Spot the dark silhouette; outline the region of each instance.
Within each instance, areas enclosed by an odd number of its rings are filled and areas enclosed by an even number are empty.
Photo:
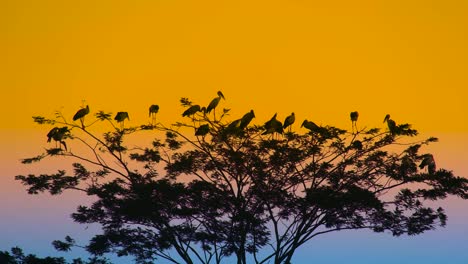
[[[357,131],[357,123],[356,125],[359,115],[360,114],[356,111],[354,111],[350,113],[350,118],[352,122],[352,130],[354,134],[354,131]]]
[[[85,247],[90,253],[99,256],[110,251],[121,256],[132,255],[138,263],[150,263],[156,259],[165,259],[174,263],[220,263],[228,257],[235,257],[238,263],[291,263],[296,249],[318,236],[331,232],[350,229],[363,229],[390,233],[395,236],[419,234],[446,224],[446,216],[442,208],[433,208],[434,201],[453,195],[468,199],[468,179],[454,176],[449,170],[436,169],[434,157],[422,150],[425,145],[435,142],[436,138],[408,141],[418,133],[408,124],[397,125],[390,117],[384,119],[390,129],[368,128],[358,129],[354,124],[352,133],[336,127],[319,125],[305,119],[298,131],[283,133],[283,129],[294,123],[295,115],[287,116],[284,126],[275,115],[261,127],[251,122],[255,116],[253,110],[233,121],[226,120],[228,109],[219,110],[217,106],[223,96],[220,92],[207,108],[194,104],[186,98],[181,99],[184,121],[167,127],[161,123],[116,129],[110,114],[102,111],[95,114],[96,119],[87,126],[81,126],[58,119],[34,117],[36,123],[66,127],[71,135],[61,139],[69,144],[84,144],[89,154],[72,153],[72,148],[49,150],[35,157],[24,159],[24,163],[36,162],[50,156],[65,156],[76,161],[73,172],[69,174],[62,170],[50,175],[20,175],[15,178],[27,186],[29,194],[47,192],[56,195],[66,190],[78,190],[95,198],[93,204],[80,206],[72,216],[74,221],[84,224],[99,223],[103,232],[93,237]],[[149,134],[155,138],[150,146],[138,148],[127,142],[127,136],[137,132]],[[53,241],[57,249],[67,251],[78,244],[68,236],[64,241]],[[109,131],[101,136],[93,131],[95,125],[101,128],[110,122]],[[350,121],[357,122],[357,112],[352,112]],[[92,165],[93,170],[86,169],[85,164]]]
[[[84,122],[84,118],[88,113],[89,115],[90,110],[88,105],[85,106],[87,107],[79,109],[73,117],[73,121],[75,121],[79,119],[81,123],[82,128],[84,128],[85,127]]]
[[[60,257],[50,257],[40,258],[33,254],[25,255],[24,254],[22,249],[18,247],[14,247],[11,249],[11,253],[7,251],[0,251],[0,263],[3,264],[112,264],[106,259],[96,257],[90,258],[86,261],[85,261],[80,258],[75,259],[71,262],[67,262],[64,258]]]

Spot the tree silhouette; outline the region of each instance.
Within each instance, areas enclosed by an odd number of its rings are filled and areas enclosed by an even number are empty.
[[[71,262],[67,262],[63,257],[49,257],[41,258],[36,256],[32,254],[26,255],[24,254],[22,249],[18,247],[14,247],[11,249],[11,253],[7,251],[0,251],[0,263],[5,264],[111,264],[105,259],[94,257],[87,260],[89,261],[85,261],[80,258],[75,259]]]
[[[66,190],[77,190],[96,198],[92,204],[80,206],[72,216],[74,221],[84,224],[97,223],[102,226],[102,233],[95,235],[85,247],[91,253],[98,256],[110,252],[123,256],[132,255],[138,263],[149,263],[159,258],[175,263],[221,263],[228,257],[235,257],[238,263],[291,263],[296,249],[318,236],[331,232],[350,229],[366,229],[378,232],[388,232],[395,236],[416,235],[446,224],[446,216],[442,208],[434,208],[426,202],[446,198],[448,194],[467,199],[468,179],[454,176],[449,170],[435,168],[435,161],[429,153],[420,153],[423,146],[435,142],[436,138],[416,140],[417,131],[408,124],[397,124],[394,120],[388,128],[356,128],[357,116],[351,119],[353,132],[331,126],[322,126],[306,119],[296,131],[291,126],[294,121],[290,118],[286,133],[276,114],[263,125],[255,125],[251,122],[255,115],[253,110],[233,121],[228,121],[229,109],[219,109],[222,92],[217,96],[206,109],[184,97],[180,101],[184,109],[180,122],[167,126],[152,119],[147,124],[136,126],[117,126],[110,113],[100,111],[94,114],[95,120],[87,116],[87,124],[71,122],[59,112],[55,118],[33,117],[36,123],[67,128],[59,141],[67,142],[69,147],[65,150],[60,143],[35,157],[24,159],[23,163],[37,162],[47,157],[61,156],[76,160],[73,173],[69,174],[61,169],[55,174],[16,176],[27,188],[30,195],[46,191],[56,196]],[[138,132],[155,137],[151,145],[146,147],[131,147],[127,137]],[[67,251],[78,244],[68,236],[65,241],[53,241],[57,249]],[[83,145],[87,152],[73,152],[78,145]],[[106,126],[108,131],[101,135],[98,131]]]

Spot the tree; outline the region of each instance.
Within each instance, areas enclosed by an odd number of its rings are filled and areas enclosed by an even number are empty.
[[[89,252],[96,255],[113,252],[121,256],[132,255],[138,263],[148,263],[160,257],[174,263],[222,263],[225,258],[233,255],[239,264],[250,263],[291,263],[296,249],[318,236],[331,232],[349,229],[368,229],[377,232],[388,232],[395,236],[416,235],[446,224],[446,216],[442,208],[433,208],[426,202],[439,200],[453,194],[467,200],[468,180],[443,169],[435,170],[435,159],[428,160],[429,153],[420,153],[423,146],[435,142],[436,138],[416,140],[417,131],[408,124],[398,124],[392,120],[392,128],[357,128],[357,118],[352,119],[353,132],[331,126],[321,126],[305,119],[300,129],[284,131],[280,121],[273,117],[281,129],[272,129],[271,119],[261,126],[250,123],[255,116],[253,110],[236,120],[228,121],[229,109],[219,109],[220,97],[218,93],[216,106],[211,108],[212,113],[183,97],[180,102],[185,109],[182,115],[183,121],[169,126],[149,120],[148,124],[127,127],[117,126],[109,113],[100,111],[80,123],[70,122],[61,112],[53,119],[36,116],[33,120],[39,124],[66,127],[59,140],[68,143],[68,150],[57,144],[35,157],[24,159],[23,163],[36,162],[48,157],[61,156],[76,160],[72,175],[60,169],[56,174],[17,176],[31,195],[46,191],[56,196],[66,190],[77,190],[96,198],[92,205],[80,206],[71,218],[78,223],[99,223],[102,227],[102,233],[95,235],[85,247]],[[143,148],[130,146],[127,139],[133,133],[146,133],[155,138],[151,145]],[[57,249],[66,250],[78,244],[69,237],[65,242],[53,241]],[[81,144],[89,152],[75,153],[73,144]],[[97,131],[107,125],[108,130],[101,137]]]
[[[11,250],[11,254],[7,251],[0,251],[0,263],[5,264],[69,264],[67,263],[74,264],[111,264],[105,259],[94,257],[87,260],[89,261],[84,261],[80,258],[75,259],[71,262],[67,262],[63,257],[49,257],[41,258],[31,254],[25,256],[22,249],[18,247],[13,247]]]

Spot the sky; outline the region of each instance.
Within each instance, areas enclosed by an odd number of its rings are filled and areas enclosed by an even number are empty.
[[[68,216],[84,198],[72,193],[59,197],[27,195],[23,187],[13,180],[14,175],[52,171],[68,166],[65,161],[54,161],[28,166],[19,163],[19,159],[39,153],[46,145],[45,135],[49,129],[33,124],[31,117],[35,115],[51,116],[58,110],[71,117],[83,104],[89,104],[91,110],[128,111],[134,124],[146,120],[148,105],[160,104],[158,119],[170,123],[179,118],[182,108],[179,103],[181,96],[206,105],[220,89],[226,97],[225,107],[232,108],[233,120],[251,109],[255,110],[257,123],[261,124],[277,112],[280,120],[294,111],[299,121],[306,118],[317,123],[350,128],[349,111],[360,111],[359,126],[382,126],[383,117],[389,112],[397,122],[410,122],[425,136],[437,136],[441,141],[427,149],[434,153],[438,166],[453,170],[455,174],[468,177],[468,73],[468,2],[463,0],[349,1],[276,0],[238,1],[211,0],[61,1],[6,0],[0,2],[0,81],[2,122],[0,128],[0,250],[19,244],[37,254],[52,254],[50,241],[61,238],[69,232],[85,236],[91,234],[93,229],[75,225]],[[468,204],[458,199],[449,199],[442,203],[447,209],[449,218],[448,227],[415,237],[394,238],[388,235],[354,232],[332,235],[310,243],[298,253],[297,262],[314,257],[322,263],[373,263],[382,261],[406,263],[466,263],[468,252]]]

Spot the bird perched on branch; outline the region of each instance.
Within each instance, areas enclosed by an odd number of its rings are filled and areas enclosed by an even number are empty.
[[[387,122],[387,124],[389,131],[392,135],[395,135],[397,132],[397,126],[395,121],[391,119],[389,114],[387,114],[384,119],[383,123]]]
[[[221,99],[225,100],[225,98],[222,92],[220,91],[218,91],[217,94],[218,96],[216,97],[211,101],[206,109],[206,113],[209,113],[216,108],[219,103]],[[214,116],[215,118],[215,114],[214,112]]]
[[[67,148],[66,144],[64,140],[69,134],[70,130],[66,126],[64,127],[60,127],[62,128],[56,127],[53,128],[48,132],[47,137],[48,138],[47,142],[51,142],[52,139],[56,142],[56,146],[58,142],[59,143],[64,146],[65,150],[67,150]]]
[[[149,108],[149,117],[151,117],[151,123],[153,126],[156,120],[156,114],[157,114],[159,110],[159,106],[157,105],[151,105]]]
[[[283,129],[285,129],[289,127],[289,132],[291,132],[291,127],[292,125],[295,121],[295,114],[296,113],[292,112],[291,115],[290,115],[286,117],[283,125]]]
[[[436,164],[434,158],[432,154],[424,154],[423,157],[421,164],[419,166],[420,169],[427,167],[427,169],[428,173],[432,175],[433,174],[436,172]]]
[[[314,123],[315,122],[309,121],[307,119],[305,120],[304,120],[301,126],[302,127],[303,127],[311,131],[312,132],[318,132],[319,126]]]
[[[197,128],[195,134],[196,136],[200,136],[204,137],[205,136],[209,133],[210,129],[209,125],[208,124],[204,124]]]
[[[245,114],[241,119],[240,125],[239,125],[241,129],[245,129],[255,116],[254,112],[252,109],[251,111]]]
[[[129,121],[129,116],[128,112],[118,112],[114,118],[114,120],[115,120],[119,123],[121,123],[121,129],[125,128],[124,127],[124,123],[125,119],[128,119]]]
[[[88,113],[89,115],[90,110],[88,105],[85,106],[87,107],[82,108],[77,111],[73,117],[73,121],[75,121],[79,119],[81,123],[83,130],[85,127],[84,122],[84,118]]]
[[[263,125],[265,130],[262,134],[262,135],[278,133],[278,134],[282,134],[283,132],[283,126],[281,122],[276,119],[277,115],[277,113],[275,113],[273,117]]]
[[[354,134],[354,130],[355,128],[357,132],[357,125],[356,125],[359,115],[360,114],[356,111],[354,111],[350,113],[350,118],[352,122],[352,129]]]
[[[199,105],[193,105],[188,108],[188,109],[184,111],[182,115],[183,117],[190,116],[191,116],[200,111],[201,111],[201,109]]]

